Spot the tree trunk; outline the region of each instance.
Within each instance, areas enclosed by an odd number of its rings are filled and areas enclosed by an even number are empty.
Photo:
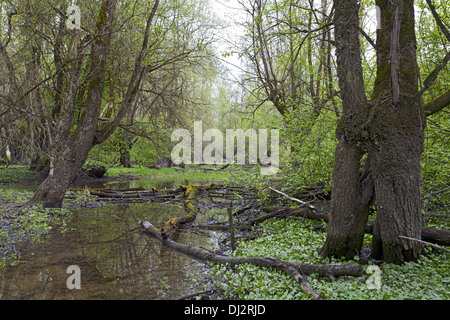
[[[369,152],[377,204],[377,216],[373,232],[372,254],[377,258],[383,258],[386,262],[399,263],[416,260],[419,256],[421,248],[419,243],[399,238],[401,236],[420,239],[421,233],[420,157],[423,150],[425,120],[418,95],[418,67],[416,57],[416,42],[414,24],[414,10],[413,1],[396,0],[391,3],[386,1],[376,1],[381,10],[382,26],[377,35],[378,67],[373,99],[375,103],[369,127],[372,142]]]
[[[130,153],[128,148],[126,147],[128,146],[122,146],[120,149],[120,164],[125,168],[130,168],[132,167],[131,162]]]
[[[329,257],[336,256],[350,258],[358,254],[362,246],[365,227],[367,223],[369,208],[368,202],[371,197],[364,197],[368,192],[362,188],[370,189],[370,184],[362,184],[361,160],[364,154],[364,140],[362,128],[368,113],[368,105],[364,87],[363,74],[360,52],[359,34],[357,28],[359,24],[359,6],[357,0],[347,0],[343,1],[335,1],[335,32],[337,59],[337,71],[343,107],[343,115],[339,122],[336,133],[338,141],[338,145],[335,152],[335,162],[333,178],[330,221],[327,232],[327,238],[322,254]]]
[[[114,13],[116,5],[116,0],[103,0],[97,21],[97,37],[93,44],[91,54],[90,79],[88,93],[83,108],[82,116],[74,133],[69,136],[67,142],[62,148],[47,178],[39,187],[34,196],[33,201],[42,202],[44,207],[61,207],[66,190],[75,178],[87,159],[88,154],[93,145],[94,138],[97,128],[97,123],[102,102],[102,97],[104,88],[105,74],[105,67],[110,47],[110,41],[112,24],[114,19]]]
[[[370,206],[376,196],[377,216],[373,229],[372,254],[377,258],[394,263],[400,263],[417,259],[420,252],[420,244],[399,237],[421,238],[420,158],[423,148],[425,122],[418,94],[418,67],[416,57],[416,43],[414,25],[414,12],[413,1],[400,0],[388,1],[378,0],[377,4],[381,11],[381,29],[377,31],[377,76],[370,104],[365,103],[365,94],[360,56],[360,48],[358,34],[355,28],[359,25],[357,0],[341,1],[335,0],[335,32],[337,55],[337,68],[343,104],[343,115],[338,125],[337,136],[339,142],[336,152],[333,178],[331,215],[323,255],[351,257],[360,251]],[[367,154],[366,165],[364,172],[359,169],[363,154]]]

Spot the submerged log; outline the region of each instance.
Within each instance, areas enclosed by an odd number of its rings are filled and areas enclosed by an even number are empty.
[[[313,299],[318,300],[323,299],[315,293],[312,287],[304,276],[314,273],[324,276],[332,277],[347,276],[361,276],[365,273],[363,269],[360,265],[354,264],[332,264],[328,265],[310,264],[305,264],[297,262],[291,262],[282,260],[272,257],[233,257],[215,254],[204,249],[194,246],[181,244],[170,239],[162,236],[161,232],[154,227],[150,222],[144,221],[138,222],[144,230],[164,244],[197,260],[204,262],[208,261],[223,264],[237,265],[240,264],[251,264],[267,268],[271,268],[285,272],[291,276],[296,282],[300,284],[302,291]]]

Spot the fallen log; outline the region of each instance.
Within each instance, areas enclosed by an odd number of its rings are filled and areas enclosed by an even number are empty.
[[[315,300],[323,299],[315,292],[310,284],[306,279],[305,276],[316,273],[322,276],[334,277],[343,276],[361,276],[365,273],[363,269],[360,265],[354,264],[332,264],[328,265],[306,264],[281,260],[273,257],[233,257],[215,254],[204,249],[194,246],[181,244],[170,239],[162,236],[161,232],[154,227],[150,222],[140,220],[139,224],[146,232],[160,241],[164,244],[197,260],[204,262],[208,261],[223,264],[237,265],[240,264],[251,264],[262,267],[271,268],[282,271],[290,275],[300,286],[303,292]]]
[[[450,250],[446,248],[428,242],[413,238],[404,236],[399,236],[399,238],[402,238],[407,240],[414,241],[421,243],[425,245],[431,246],[435,248],[446,252],[450,252]]]
[[[164,226],[162,227],[161,234],[162,238],[168,238],[170,234],[174,229],[178,228],[182,225],[187,223],[192,222],[196,219],[196,212],[193,201],[194,201],[195,195],[198,189],[198,186],[194,186],[188,185],[185,189],[184,194],[185,198],[184,202],[184,206],[187,214],[185,216],[172,218],[165,222]]]
[[[306,207],[294,208],[294,207],[272,206],[268,207],[266,207],[262,208],[262,210],[270,213],[274,211],[284,211],[286,215],[296,215],[301,216],[308,219],[323,221],[328,222],[330,218],[330,215],[326,212],[322,210],[317,209],[313,209]]]
[[[449,246],[450,244],[450,231],[437,228],[438,227],[433,227],[429,228],[424,228],[422,229],[421,240],[434,243],[438,245],[444,245]]]

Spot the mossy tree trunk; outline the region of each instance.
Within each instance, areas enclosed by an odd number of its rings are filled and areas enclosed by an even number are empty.
[[[338,125],[337,136],[339,143],[336,151],[333,181],[331,215],[323,255],[352,257],[361,250],[364,230],[371,204],[376,197],[377,215],[373,233],[372,255],[378,258],[395,264],[417,259],[420,253],[420,245],[398,237],[403,236],[419,239],[421,235],[420,158],[423,148],[425,122],[418,92],[418,68],[416,54],[416,42],[414,26],[414,9],[412,0],[376,1],[381,11],[381,28],[377,32],[377,76],[371,101],[367,103],[364,89],[357,27],[359,24],[357,0],[335,0],[335,31],[339,84],[343,101],[343,116]],[[367,155],[365,162],[365,170],[361,170],[363,155]]]
[[[86,98],[82,107],[82,115],[76,129],[68,138],[55,160],[54,165],[50,169],[50,173],[46,180],[40,185],[33,198],[33,202],[41,202],[44,207],[61,207],[66,190],[77,176],[85,162],[92,147],[105,141],[116,129],[133,104],[137,94],[139,86],[145,76],[145,69],[142,64],[147,52],[149,44],[150,28],[160,2],[159,0],[155,0],[153,7],[148,17],[143,39],[141,51],[136,59],[135,64],[124,99],[114,119],[107,123],[102,125],[98,122],[105,84],[107,59],[109,55],[111,39],[113,32],[114,17],[117,0],[102,0],[102,5],[98,15],[95,40],[90,53],[91,59],[89,81]]]
[[[368,193],[363,190],[361,164],[364,153],[364,137],[361,129],[368,115],[368,104],[365,92],[360,51],[359,32],[357,28],[359,24],[359,6],[357,0],[348,0],[344,1],[335,1],[335,35],[337,59],[337,68],[343,108],[343,113],[336,132],[338,143],[335,153],[335,163],[333,177],[331,208],[331,213],[326,242],[324,246],[323,255],[327,256],[352,257],[361,249],[369,211],[368,200],[363,198]]]
[[[392,1],[378,0],[377,4],[381,10],[381,27],[377,35],[377,45],[378,71],[373,96],[374,105],[369,124],[371,142],[368,152],[371,162],[377,205],[377,215],[373,233],[372,254],[377,258],[382,258],[388,262],[399,263],[418,259],[421,249],[419,243],[399,238],[399,236],[421,239],[421,206],[420,183],[421,178],[420,159],[423,149],[425,120],[418,91],[418,81],[419,73],[416,55],[416,45],[413,1],[400,0]]]
[[[106,69],[106,63],[110,47],[110,41],[112,26],[116,4],[116,0],[103,0],[98,16],[96,32],[98,35],[92,46],[90,72],[91,70],[87,96],[83,106],[81,119],[76,129],[68,138],[57,157],[47,179],[40,185],[35,194],[33,200],[37,202],[42,202],[43,206],[52,208],[57,207],[61,207],[66,190],[74,180],[84,164],[87,158],[89,152],[93,145],[97,127],[97,123],[101,107],[105,81]]]

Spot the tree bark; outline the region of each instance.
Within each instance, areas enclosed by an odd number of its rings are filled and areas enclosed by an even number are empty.
[[[400,264],[406,261],[414,261],[419,257],[421,250],[420,243],[404,240],[401,236],[420,239],[421,233],[420,157],[423,150],[425,120],[418,94],[418,68],[416,54],[416,42],[414,24],[414,10],[413,1],[397,0],[391,3],[386,1],[376,1],[381,10],[381,28],[377,35],[377,48],[378,66],[373,98],[374,104],[371,121],[368,125],[371,139],[368,155],[371,160],[371,168],[377,204],[377,215],[373,232],[372,255],[387,262]]]
[[[335,1],[335,31],[337,62],[337,71],[343,107],[343,114],[338,124],[336,135],[339,142],[335,152],[335,163],[333,177],[330,221],[328,226],[327,237],[322,254],[329,257],[335,256],[351,258],[361,250],[365,228],[368,218],[370,197],[363,197],[368,191],[363,189],[371,189],[371,184],[362,184],[361,164],[364,153],[364,134],[362,130],[368,111],[368,102],[365,94],[358,28],[359,24],[359,5],[357,0],[347,0],[343,1]],[[367,171],[370,165],[367,163]]]
[[[358,1],[341,1],[335,0],[335,31],[339,85],[343,102],[343,115],[337,130],[338,146],[336,151],[333,177],[331,215],[326,241],[323,252],[324,256],[341,256],[350,257],[358,253],[361,248],[363,231],[366,225],[370,206],[375,196],[377,207],[377,217],[373,229],[372,254],[379,259],[399,264],[405,261],[416,260],[420,253],[420,245],[400,237],[421,238],[420,158],[423,148],[425,121],[418,91],[418,68],[416,54],[416,42],[414,26],[414,12],[413,1],[400,0],[388,1],[378,0],[377,5],[381,11],[381,29],[377,31],[377,75],[370,103],[365,102],[365,94],[360,56],[360,49],[357,28],[359,24],[358,15]],[[365,171],[360,171],[363,154],[367,154]]]

